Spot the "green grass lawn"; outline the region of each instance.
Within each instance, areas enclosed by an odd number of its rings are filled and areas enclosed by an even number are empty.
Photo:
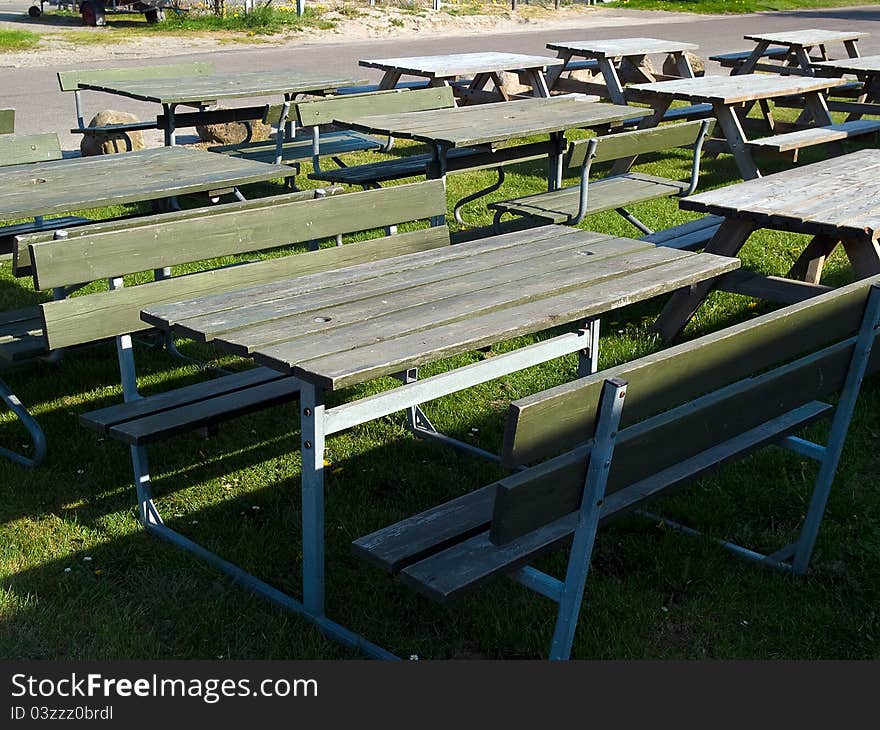
[[[121,400],[114,347],[110,344],[69,352],[60,365],[28,365],[3,374],[45,427],[51,451],[45,466],[30,472],[0,459],[0,657],[9,658],[118,659],[129,658],[347,658],[355,655],[326,639],[304,621],[254,597],[196,559],[145,534],[136,521],[128,448],[77,426],[77,415]],[[769,572],[737,559],[707,540],[684,537],[633,516],[600,531],[573,656],[577,658],[876,658],[880,653],[880,495],[877,488],[880,439],[880,381],[874,376],[864,386],[809,576],[798,578]],[[497,466],[413,438],[399,413],[329,439],[326,470],[327,600],[329,616],[400,655],[427,658],[510,658],[546,656],[556,606],[511,582],[499,581],[450,610],[431,603],[351,556],[349,545],[354,538],[487,483],[503,473]],[[300,595],[298,419],[295,406],[282,406],[225,424],[215,438],[184,435],[149,450],[158,506],[172,526],[280,588]],[[795,454],[767,448],[654,505],[654,511],[764,551],[790,542],[804,514],[816,466]],[[511,400],[571,379],[577,366],[573,356],[427,404],[431,421],[452,435],[492,450],[500,445],[505,409]],[[664,300],[657,299],[603,316],[600,367],[630,360],[661,346],[647,331]],[[801,236],[762,231],[742,251],[744,267],[783,275],[805,244]],[[770,304],[716,292],[700,310],[684,336],[693,337],[770,310]],[[143,393],[156,392],[206,376],[145,346],[136,346]],[[515,167],[496,199],[543,189],[545,172],[538,164]],[[633,211],[657,229],[688,219],[672,199],[638,205]],[[6,308],[35,302],[40,297],[11,277],[7,263],[0,278],[0,303]],[[640,170],[685,179],[689,170],[685,152],[646,159]],[[701,188],[719,187],[738,178],[730,156],[707,159]],[[483,172],[450,177],[450,200],[488,184],[495,176]],[[588,217],[582,227],[615,234],[636,235],[616,213]],[[825,281],[837,286],[852,279],[847,260],[838,253],[829,260]],[[6,413],[0,420],[2,443],[17,448],[25,439]],[[385,380],[330,396],[330,403],[390,387]],[[478,359],[471,353],[423,369],[426,375]],[[476,224],[490,222],[484,206],[475,204],[465,215]],[[558,574],[564,567],[563,555],[542,559],[541,566]],[[180,341],[185,352],[206,356],[210,350]],[[536,339],[524,338],[493,348],[503,351]],[[817,424],[808,435],[822,439],[826,427]],[[393,154],[412,153],[413,147],[400,143]]]
[[[842,7],[877,4],[879,0],[614,0],[611,6],[637,9],[714,14],[729,13],[749,13],[765,11],[800,10],[815,8]]]
[[[41,38],[38,34],[29,31],[15,30],[0,28],[0,53],[26,50],[35,46],[40,42]]]

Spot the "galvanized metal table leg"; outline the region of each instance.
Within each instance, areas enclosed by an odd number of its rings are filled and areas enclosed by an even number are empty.
[[[565,145],[565,135],[564,131],[552,132],[550,136],[551,148],[548,161],[548,191],[558,190],[562,187]]]
[[[600,318],[595,318],[586,323],[585,327],[580,330],[581,334],[586,334],[589,338],[589,346],[578,351],[578,363],[577,376],[580,378],[598,372],[599,339],[600,329]]]
[[[426,175],[427,179],[442,179],[445,186],[445,181],[447,165],[447,157],[448,151],[446,147],[438,144],[432,145],[432,161],[427,165]],[[441,226],[446,224],[446,215],[430,217],[430,226]]]
[[[316,617],[324,616],[324,483],[323,478],[325,439],[323,391],[311,383],[302,382],[300,388],[301,426],[301,477],[303,572],[303,602],[306,612]]]
[[[164,130],[164,138],[166,146],[176,146],[175,118],[174,117],[176,106],[175,104],[163,104],[163,109],[166,120],[166,126]]]

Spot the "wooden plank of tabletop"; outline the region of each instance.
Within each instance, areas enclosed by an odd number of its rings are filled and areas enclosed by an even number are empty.
[[[291,368],[294,373],[328,388],[337,389],[412,367],[515,337],[536,332],[565,323],[584,320],[614,309],[711,278],[739,267],[739,260],[710,254],[695,254],[691,256],[670,257],[670,261],[651,268],[604,279],[587,288],[580,287],[562,291],[531,301],[524,301],[467,318],[435,326],[429,330],[413,332],[372,344],[300,362],[294,349],[287,352],[284,345],[255,353],[255,359],[278,368]]]
[[[753,220],[763,225],[779,225],[786,222],[802,224],[804,229],[824,233],[864,234],[876,231],[880,205],[880,150],[863,150],[854,153],[696,195],[680,200],[680,207],[685,209]]]
[[[857,40],[870,34],[866,32],[856,31],[835,31],[819,29],[805,29],[794,31],[784,31],[762,34],[755,34],[745,35],[744,39],[759,42],[765,41],[774,44],[808,47],[837,42]]]
[[[624,38],[620,39],[551,42],[546,45],[549,50],[568,52],[578,55],[586,55],[594,57],[622,57],[638,55],[672,53],[697,50],[699,45],[691,43],[652,38]]]
[[[632,90],[670,98],[698,101],[707,101],[729,105],[742,102],[822,91],[845,83],[842,79],[785,75],[759,74],[744,74],[729,77],[715,76],[677,79],[665,81],[633,85]]]
[[[821,68],[829,68],[851,73],[880,73],[880,55],[873,55],[857,58],[848,58],[829,61],[814,62],[813,66]]]
[[[590,127],[642,117],[650,113],[649,109],[570,99],[528,99],[504,104],[480,105],[392,115],[383,115],[333,120],[338,124],[357,130],[439,144],[450,147],[464,147],[583,127]]]
[[[287,177],[290,173],[290,167],[251,161],[196,149],[163,147],[113,155],[69,159],[0,168],[0,220],[11,220],[121,203],[142,201]]]
[[[586,245],[566,236],[547,253],[536,254],[533,247],[522,246],[486,256],[450,261],[446,265],[393,274],[347,287],[337,287],[248,308],[243,317],[237,312],[228,312],[225,322],[217,323],[209,333],[216,341],[228,343],[230,351],[246,355],[265,347],[295,340],[302,349],[300,357],[305,358],[371,343],[397,334],[427,328],[520,300],[529,292],[537,296],[546,292],[549,276],[553,273],[564,286],[582,285],[619,272],[624,259],[630,270],[653,266],[664,257],[650,244],[632,239],[599,241]],[[191,320],[187,320],[182,327],[202,330]],[[585,261],[585,247],[590,251],[589,262]]]
[[[527,241],[546,241],[562,237],[574,237],[583,244],[601,238],[605,235],[563,226],[550,225],[479,239],[463,244],[387,258],[328,271],[296,277],[296,294],[301,295],[327,287],[342,286],[371,279],[399,271],[414,271],[427,266],[439,266],[451,259],[471,260],[475,256],[496,251],[506,251]],[[291,296],[292,292],[289,279],[272,284],[263,284],[233,292],[227,292],[154,308],[141,314],[144,321],[159,327],[176,327],[184,321],[244,307],[256,306]]]
[[[178,78],[111,81],[79,84],[81,88],[107,92],[140,100],[164,104],[192,103],[227,98],[242,98],[278,94],[292,94],[326,90],[367,83],[364,79],[331,74],[306,73],[292,69],[280,69],[271,71],[204,75],[196,75]]]
[[[595,261],[612,254],[616,255],[626,247],[636,250],[649,249],[652,244],[628,241],[624,244],[601,234],[585,235],[545,232],[514,237],[495,237],[509,239],[469,251],[469,256],[459,256],[447,250],[438,250],[436,260],[432,262],[422,257],[420,267],[412,259],[399,269],[386,266],[368,267],[373,273],[365,278],[351,281],[353,273],[330,274],[321,281],[315,278],[306,283],[298,277],[295,291],[264,286],[258,291],[230,293],[226,300],[218,294],[209,304],[201,300],[194,303],[195,311],[181,312],[175,329],[200,341],[207,341],[249,327],[252,335],[263,328],[268,338],[266,342],[290,339],[274,324],[291,316],[310,311],[347,304],[379,296],[396,297],[399,293],[418,292],[418,287],[428,287],[455,279],[457,285],[468,285],[469,277],[475,280],[484,275],[496,275],[499,269],[544,256],[563,255],[570,250],[587,248]],[[533,248],[520,243],[541,240],[542,250],[537,255]],[[359,299],[352,299],[351,286],[356,286]],[[379,304],[394,307],[396,300]]]
[[[560,65],[563,61],[551,57],[497,52],[485,52],[427,56],[361,60],[358,65],[385,70],[394,70],[404,74],[422,76],[430,78],[448,78],[456,76],[469,76],[482,73],[532,69],[545,69],[551,66]]]

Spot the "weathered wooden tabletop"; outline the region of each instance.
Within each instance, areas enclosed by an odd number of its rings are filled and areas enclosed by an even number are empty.
[[[286,166],[256,162],[195,149],[164,147],[120,154],[62,160],[4,167],[0,167],[0,220],[11,220],[109,205],[150,200],[209,190],[215,190],[289,176],[292,170]]]
[[[880,233],[880,149],[867,149],[853,153],[695,195],[679,200],[682,209],[704,212],[757,222],[759,227],[794,230],[814,235],[869,236],[876,239]]]
[[[458,244],[443,250],[432,250],[250,288],[236,292],[151,308],[142,313],[143,320],[215,344],[221,349],[247,356],[327,389],[342,388],[498,342],[568,323],[580,322],[616,308],[683,287],[737,268],[738,259],[680,251],[639,241],[560,226],[547,226]]]
[[[791,46],[812,47],[831,43],[857,40],[870,34],[866,32],[854,31],[834,31],[819,29],[805,29],[794,31],[785,31],[762,34],[752,34],[743,36],[746,40]]]
[[[825,68],[839,72],[863,75],[871,75],[880,74],[880,55],[874,55],[862,57],[841,59],[828,61],[815,62],[813,65],[818,68]]]
[[[243,98],[281,94],[289,95],[318,91],[322,91],[367,83],[363,79],[334,74],[307,73],[293,69],[279,69],[270,71],[199,75],[167,79],[122,80],[80,84],[81,88],[100,91],[165,105],[178,104],[189,104],[231,98]]]
[[[762,74],[744,74],[733,76],[708,76],[678,79],[645,84],[634,85],[630,88],[640,93],[690,101],[695,103],[703,101],[730,105],[739,103],[826,90],[845,83],[842,79]]]
[[[361,60],[359,65],[410,75],[441,79],[479,74],[532,69],[542,69],[561,64],[561,60],[549,57],[497,52],[483,52],[442,55]]]
[[[667,54],[699,49],[697,44],[652,38],[621,38],[623,39],[580,41],[568,41],[547,43],[547,48],[551,50],[567,52],[572,54],[598,58],[603,57],[608,57],[612,58],[653,54]]]
[[[446,147],[464,147],[521,138],[528,136],[608,124],[645,116],[650,110],[626,106],[592,102],[570,97],[555,97],[547,99],[526,99],[508,102],[502,105],[495,104],[333,120],[339,125],[362,131],[421,141]]]

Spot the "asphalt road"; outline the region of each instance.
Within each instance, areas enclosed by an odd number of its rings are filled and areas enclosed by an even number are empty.
[[[845,9],[839,8],[718,17],[676,16],[672,23],[668,14],[624,11],[615,14],[628,16],[632,22],[623,25],[602,20],[608,15],[586,19],[583,24],[564,30],[543,30],[514,33],[447,37],[427,36],[400,39],[311,44],[304,43],[254,49],[224,49],[211,52],[149,59],[148,63],[171,62],[175,60],[210,60],[219,71],[278,69],[288,67],[355,74],[378,81],[378,71],[358,68],[358,59],[372,57],[420,55],[476,51],[510,51],[539,54],[548,52],[545,43],[558,40],[629,37],[658,37],[698,43],[701,56],[748,48],[751,44],[742,38],[745,33],[810,28],[839,29],[858,29],[872,35],[859,42],[862,55],[880,53],[880,5]],[[67,132],[75,122],[72,94],[59,93],[55,75],[62,67],[20,68],[3,68],[0,55],[0,106],[11,106],[17,109],[16,127],[19,132],[58,131],[65,149],[78,149],[79,139]],[[128,110],[146,119],[157,113],[157,106],[90,94],[87,112],[110,107]],[[13,17],[4,10],[26,7],[27,0],[0,0],[0,19],[9,20]],[[114,57],[111,66],[137,65],[139,60]],[[76,59],[72,58],[63,68],[77,68]],[[709,66],[709,73],[718,71]]]

